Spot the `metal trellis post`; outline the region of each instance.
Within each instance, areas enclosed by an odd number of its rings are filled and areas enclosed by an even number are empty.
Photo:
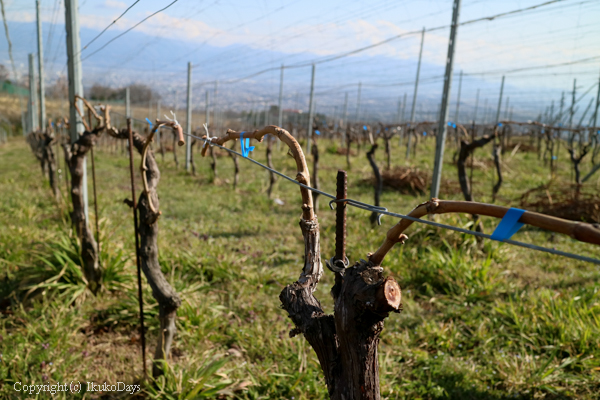
[[[36,0],[36,8],[37,30],[38,61],[38,70],[39,111],[40,112],[39,119],[40,128],[44,130],[46,126],[46,115],[45,94],[44,79],[43,56],[42,28],[41,24],[40,7],[40,0]]]
[[[84,132],[84,127],[82,119],[75,107],[77,103],[81,111],[83,104],[82,100],[76,100],[75,95],[83,96],[82,73],[80,54],[80,50],[81,46],[79,32],[78,7],[78,0],[65,0],[65,17],[66,39],[68,71],[69,91],[69,102],[70,106],[69,115],[70,119],[69,130],[71,144],[79,139],[80,134]],[[89,223],[87,179],[87,168],[84,168],[82,180],[84,208],[86,223]]]
[[[416,103],[417,98],[419,81],[421,64],[423,47],[424,44],[425,28],[423,27],[421,35],[420,49],[419,54],[417,69],[416,75],[415,86],[413,96],[413,100],[411,108],[411,113],[410,122],[411,126],[415,121]],[[410,148],[411,136],[412,135],[408,134],[407,143],[406,154],[406,158],[408,161],[410,154]],[[406,93],[405,95],[405,103],[406,101]]]
[[[355,118],[355,122],[358,122],[359,120],[360,113],[361,99],[361,92],[362,84],[360,81],[358,85],[357,100],[357,105]]]
[[[497,112],[496,111],[495,125],[493,126],[497,126],[499,122],[500,118],[500,114],[502,102],[503,93],[505,78],[505,76],[502,76],[501,86],[500,90],[500,94],[499,98]]]
[[[477,89],[476,100],[474,109],[473,120],[473,124],[477,123],[476,122],[478,109],[479,97],[480,93],[480,89]]]
[[[444,150],[447,132],[448,108],[452,77],[453,62],[458,24],[461,0],[455,0],[454,3],[452,21],[446,66],[444,87],[437,133],[436,152],[432,183],[431,188],[431,198],[438,198],[442,172]]]
[[[316,67],[314,63],[312,66],[311,83],[310,89],[309,108],[307,128],[307,154],[311,154],[311,139],[313,124],[313,105],[314,91],[315,71]]]
[[[28,130],[32,132],[38,130],[37,107],[36,94],[35,67],[34,54],[30,53],[28,56],[29,68],[29,94],[28,117]]]
[[[191,87],[192,71],[192,63],[188,61],[187,87],[187,107],[186,130],[187,134],[191,136],[192,130],[192,91]],[[185,167],[186,171],[190,172],[191,162],[191,140],[186,140],[186,150]]]
[[[278,126],[282,128],[283,128],[283,107],[282,103],[283,101],[283,92],[284,72],[284,68],[283,63],[281,67],[280,80],[279,96],[278,107]],[[281,145],[279,140],[277,140],[277,150],[279,150]]]
[[[459,81],[458,92],[456,110],[455,114],[454,123],[457,124],[459,123],[459,111],[460,107],[461,91],[462,87],[463,71],[461,70],[459,77]]]

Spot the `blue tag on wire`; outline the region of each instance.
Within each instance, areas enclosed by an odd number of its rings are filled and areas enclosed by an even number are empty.
[[[146,118],[146,120],[150,126],[151,129],[153,125],[152,122],[148,119],[150,118]]]
[[[514,208],[510,208],[506,213],[495,230],[491,236],[492,239],[497,240],[506,240],[511,238],[523,225],[519,220],[525,211],[525,210]]]

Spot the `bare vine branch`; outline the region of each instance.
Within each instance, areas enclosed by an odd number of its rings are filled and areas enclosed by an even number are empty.
[[[244,138],[254,139],[261,143],[265,135],[269,134],[278,138],[288,146],[295,161],[297,166],[297,173],[296,180],[306,186],[310,186],[310,176],[305,157],[300,146],[294,137],[285,129],[272,125],[250,132],[243,132]],[[301,187],[300,189],[303,203],[302,208],[303,211],[302,218],[307,221],[312,221],[315,217],[312,198],[312,193],[308,189]],[[226,142],[239,139],[242,132],[237,132],[229,129],[224,136],[217,138],[212,138],[210,142],[223,146]],[[206,156],[207,146],[202,149],[202,157]],[[207,139],[206,134],[201,138]]]
[[[591,224],[566,220],[530,211],[526,211],[520,218],[519,222],[547,230],[568,235],[579,241],[600,245],[600,228]],[[408,216],[419,218],[429,214],[461,213],[465,213],[489,216],[499,218],[503,218],[509,208],[490,204],[474,202],[440,200],[435,198],[421,204],[411,211]],[[377,251],[369,256],[369,261],[376,265],[380,265],[389,250],[397,243],[403,243],[408,237],[403,233],[414,221],[403,218],[393,227],[387,233],[386,239]]]

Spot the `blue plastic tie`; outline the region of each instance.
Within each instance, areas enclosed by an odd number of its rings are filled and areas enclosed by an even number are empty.
[[[319,130],[315,130],[315,133],[318,135],[320,135],[320,131]]]
[[[363,125],[363,130],[367,130],[367,126],[365,125]]]
[[[504,125],[502,123],[498,123],[498,126],[501,127]]]
[[[427,134],[427,133],[425,130],[423,133],[423,136],[426,136]]]
[[[491,236],[491,239],[498,240],[508,240],[525,224],[518,222],[525,210],[514,208],[510,208],[506,213],[495,230]]]
[[[248,138],[245,139],[245,144],[243,136],[245,132],[246,131],[244,131],[240,133],[240,137],[241,147],[243,157],[247,158],[249,154],[249,152],[254,150],[255,146],[249,146],[250,142],[250,139]]]
[[[248,156],[249,152],[254,150],[256,148],[253,146],[249,146],[250,142],[249,143],[250,139],[248,137],[246,140],[246,156]]]
[[[150,126],[151,129],[153,125],[152,122],[148,119],[150,118],[146,118],[146,120]]]
[[[557,160],[557,156],[555,154],[553,157],[552,155],[552,160]]]

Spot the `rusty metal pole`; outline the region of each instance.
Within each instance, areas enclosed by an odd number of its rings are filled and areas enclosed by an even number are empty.
[[[141,339],[144,379],[147,375],[146,366],[146,354],[145,331],[144,326],[143,303],[140,257],[139,252],[139,238],[138,229],[137,206],[135,189],[134,176],[133,153],[133,135],[131,125],[131,118],[127,118],[127,124],[129,148],[130,170],[132,197],[132,203],[134,222],[135,242],[138,288],[138,293],[141,333]]]
[[[336,248],[334,261],[341,260],[343,263],[346,259],[345,251],[346,247],[346,203],[338,202],[336,209]],[[347,172],[343,170],[338,170],[336,186],[336,199],[338,200],[347,198]]]

